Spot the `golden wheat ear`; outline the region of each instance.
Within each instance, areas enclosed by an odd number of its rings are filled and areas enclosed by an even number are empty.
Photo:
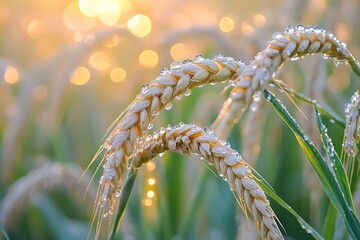
[[[322,54],[324,58],[333,58],[337,63],[349,61],[352,67],[356,62],[349,51],[347,49],[345,44],[338,39],[331,33],[317,27],[306,27],[300,24],[295,27],[288,27],[284,33],[279,32],[273,33],[273,38],[264,50],[257,54],[255,58],[245,69],[236,80],[236,84],[227,101],[225,102],[213,127],[218,137],[223,139],[227,136],[233,125],[253,100],[254,94],[265,86],[283,63],[286,59],[296,60],[307,55],[316,54]],[[358,66],[354,68],[357,71]]]
[[[241,73],[244,68],[244,64],[229,57],[218,56],[213,59],[208,59],[201,56],[197,56],[194,61],[188,61],[181,63],[176,62],[171,65],[169,69],[164,69],[160,75],[148,85],[144,86],[133,102],[126,108],[119,118],[114,128],[110,133],[101,149],[106,151],[102,160],[104,168],[99,187],[96,205],[96,212],[101,212],[103,216],[113,212],[116,204],[117,197],[121,191],[123,175],[128,166],[128,160],[132,155],[137,141],[151,125],[151,123],[163,108],[170,109],[174,98],[183,95],[187,95],[192,88],[224,81],[234,79]]]
[[[219,140],[212,132],[206,132],[199,127],[192,125],[182,124],[176,127],[170,127],[161,129],[152,136],[147,137],[142,143],[143,148],[139,149],[134,158],[132,164],[138,168],[143,164],[151,160],[157,155],[169,150],[174,151],[190,156],[198,156],[205,159],[218,170],[219,174],[227,181],[230,187],[236,194],[239,200],[239,203],[246,216],[248,210],[251,214],[257,226],[262,239],[283,239],[282,235],[275,220],[276,217],[263,191],[256,181],[256,179],[247,163],[241,157],[236,151],[230,148],[229,144]]]

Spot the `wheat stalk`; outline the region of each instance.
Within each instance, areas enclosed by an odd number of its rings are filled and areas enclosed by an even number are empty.
[[[320,53],[326,58],[332,58],[339,62],[348,61],[356,73],[360,68],[358,63],[347,49],[345,44],[339,40],[331,33],[317,27],[305,27],[302,25],[298,25],[294,28],[289,26],[284,33],[279,32],[273,33],[273,40],[269,42],[266,48],[256,56],[254,60],[248,65],[239,77],[235,80],[236,84],[230,96],[223,106],[216,121],[213,126],[218,137],[224,139],[228,134],[233,125],[252,101],[254,94],[265,86],[280,67],[284,61],[288,59],[295,60],[306,55]]]
[[[7,229],[12,228],[26,207],[31,204],[33,197],[40,193],[44,193],[56,188],[64,186],[70,189],[72,189],[79,202],[83,202],[86,191],[88,200],[87,203],[90,210],[96,195],[93,186],[89,188],[88,183],[90,180],[90,176],[85,175],[81,181],[78,181],[84,170],[74,164],[65,165],[58,163],[47,163],[39,168],[32,171],[12,184],[7,193],[2,200],[0,204],[0,224],[2,225]]]
[[[197,56],[194,61],[187,61],[183,63],[174,62],[169,69],[164,69],[158,77],[147,85],[143,87],[141,92],[119,117],[116,126],[107,138],[94,159],[98,156],[102,150],[106,149],[103,159],[104,168],[98,191],[97,204],[96,208],[101,207],[99,214],[106,215],[113,212],[116,204],[116,199],[120,192],[122,184],[122,176],[128,165],[128,160],[133,153],[138,137],[143,135],[148,128],[153,120],[163,108],[169,109],[174,98],[183,94],[187,95],[191,88],[201,86],[210,83],[212,84],[235,78],[241,73],[244,67],[243,63],[228,57],[218,56],[213,59],[208,59],[201,56]]]
[[[159,154],[167,150],[170,150],[191,156],[198,156],[205,159],[218,170],[219,174],[227,181],[231,189],[235,191],[239,199],[239,202],[246,215],[246,208],[250,211],[261,235],[262,239],[283,239],[280,231],[277,226],[275,219],[275,214],[271,208],[269,202],[264,193],[256,181],[256,177],[252,173],[248,165],[235,150],[231,149],[227,142],[221,141],[210,131],[206,132],[199,127],[192,125],[179,124],[179,126],[164,128],[161,129],[151,137],[147,137],[141,144],[143,148],[139,149],[134,158],[132,163],[134,167],[138,168],[144,163],[149,161]]]

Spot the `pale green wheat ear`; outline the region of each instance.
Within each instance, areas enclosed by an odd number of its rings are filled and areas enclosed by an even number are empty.
[[[151,160],[157,155],[169,150],[178,152],[185,155],[198,157],[206,160],[217,169],[219,173],[228,183],[231,189],[236,193],[241,207],[246,215],[248,210],[252,215],[253,219],[257,226],[262,239],[283,239],[275,220],[276,216],[270,206],[269,202],[247,163],[241,157],[236,151],[230,148],[229,144],[219,140],[211,131],[206,132],[199,127],[192,125],[180,124],[179,126],[164,128],[161,129],[152,136],[145,138],[141,145],[144,146],[136,153],[132,163],[137,169],[144,163]]]
[[[284,33],[279,32],[273,33],[273,38],[264,50],[258,53],[254,60],[248,65],[239,77],[235,79],[236,83],[228,99],[223,106],[218,117],[213,126],[218,137],[225,138],[228,134],[232,127],[237,121],[243,112],[254,99],[254,94],[267,85],[269,81],[286,59],[296,60],[307,55],[316,54],[322,54],[324,58],[333,58],[335,63],[348,62],[356,74],[360,75],[360,65],[353,57],[343,42],[338,39],[331,33],[317,27],[306,27],[300,24],[295,27],[288,27]]]

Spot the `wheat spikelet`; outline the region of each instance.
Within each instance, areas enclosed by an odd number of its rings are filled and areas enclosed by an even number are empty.
[[[285,60],[290,59],[295,60],[306,55],[320,53],[326,58],[332,58],[339,62],[344,61],[349,61],[352,65],[355,61],[350,53],[347,49],[345,44],[339,40],[331,33],[317,27],[305,27],[302,25],[298,25],[294,28],[290,27],[283,33],[277,32],[273,34],[273,40],[269,42],[266,48],[256,56],[254,60],[248,65],[239,77],[235,79],[236,84],[230,96],[223,106],[216,121],[213,126],[216,132],[217,136],[223,139],[227,136],[232,126],[252,101],[254,93],[266,85],[270,79],[276,72]]]
[[[136,154],[132,163],[137,168],[157,155],[167,150],[177,151],[177,152],[191,156],[199,156],[206,159],[211,164],[215,166],[219,173],[228,183],[231,189],[235,191],[240,201],[239,202],[245,213],[247,208],[252,214],[253,218],[257,225],[262,239],[283,239],[275,221],[275,215],[264,193],[255,180],[255,176],[253,175],[249,166],[236,151],[230,148],[228,144],[218,139],[213,135],[211,131],[206,132],[200,128],[194,125],[189,125],[181,124],[173,128],[161,129],[151,137],[148,137],[141,143],[143,147]]]
[[[70,189],[73,189],[76,196],[81,203],[83,201],[86,190],[88,192],[87,197],[88,209],[91,209],[91,207],[96,195],[93,186],[89,189],[88,184],[91,178],[87,175],[83,177],[82,181],[78,182],[84,170],[73,164],[69,165],[63,165],[59,163],[55,163],[51,164],[47,163],[41,167],[32,171],[27,175],[16,181],[10,188],[7,194],[5,195],[0,204],[0,223],[7,229],[11,228],[24,210],[31,202],[34,196],[38,194],[43,193],[58,187],[65,186]]]
[[[216,83],[235,78],[240,74],[244,67],[243,63],[228,57],[218,56],[213,59],[207,59],[201,56],[197,56],[194,61],[187,61],[183,63],[174,62],[169,69],[164,69],[161,74],[149,84],[143,87],[142,91],[120,116],[117,124],[113,131],[111,132],[97,155],[103,150],[106,149],[103,159],[104,168],[98,191],[97,204],[95,213],[104,216],[113,212],[116,203],[116,199],[121,190],[122,182],[122,176],[128,165],[128,160],[133,153],[138,137],[143,135],[154,118],[164,108],[170,108],[174,98],[183,94],[187,94],[191,88],[204,85],[210,83]]]
[[[346,104],[345,108],[346,124],[343,147],[346,154],[350,157],[354,157],[358,153],[358,149],[357,144],[359,142],[360,138],[360,95],[359,91],[356,91],[351,98],[350,102]]]

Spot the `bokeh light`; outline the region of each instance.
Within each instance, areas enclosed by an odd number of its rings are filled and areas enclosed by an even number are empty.
[[[146,166],[148,171],[154,171],[156,167],[155,163],[151,161],[147,163]]]
[[[85,67],[80,66],[82,67],[77,67],[72,73],[70,77],[70,82],[76,85],[83,85],[87,83],[89,81],[90,77],[90,71]]]
[[[19,78],[19,73],[16,68],[12,66],[8,66],[5,71],[4,75],[4,79],[7,83],[12,84],[14,84],[18,82]]]
[[[126,71],[122,68],[119,67],[115,68],[111,71],[110,76],[111,80],[116,83],[123,82],[126,77]]]
[[[149,190],[146,195],[148,198],[154,198],[155,194],[155,192],[153,190]]]
[[[102,51],[99,51],[92,54],[89,60],[89,64],[95,69],[101,71],[107,69],[109,66],[110,68],[110,63],[111,59],[110,58],[106,53]]]
[[[121,13],[121,9],[120,4],[118,0],[103,0],[100,8],[99,11],[98,17],[102,23],[108,26],[112,26],[116,25],[120,18]]]
[[[152,186],[156,184],[156,179],[154,178],[149,178],[148,181],[147,181],[150,186]]]
[[[219,27],[221,31],[225,32],[229,32],[233,30],[234,28],[234,20],[232,18],[228,17],[224,17],[220,19],[219,23]]]
[[[141,53],[139,56],[139,61],[141,65],[148,68],[152,68],[156,66],[158,62],[158,55],[155,51],[151,50],[146,50],[142,52]]]
[[[74,1],[69,4],[66,8],[63,13],[63,20],[66,26],[70,29],[74,31],[85,31],[89,30],[94,27],[96,23],[96,19],[87,17],[82,14],[78,6],[78,2]]]
[[[258,14],[253,15],[252,20],[253,24],[258,27],[261,27],[265,25],[266,21],[266,19],[264,15],[258,13]]]
[[[28,30],[27,28],[28,33],[31,38],[36,38],[37,36],[37,30],[39,27],[40,22],[39,19],[34,19],[30,21],[28,25]]]
[[[127,25],[127,26],[131,33],[132,33],[136,36],[141,38],[146,36],[150,33],[152,24],[150,18],[145,15],[141,14],[137,14],[128,20]]]
[[[244,34],[246,36],[251,36],[254,32],[254,30],[252,26],[245,22],[241,24],[241,30],[242,34]]]
[[[176,43],[171,47],[170,52],[172,58],[177,61],[181,61],[185,59],[187,54],[186,54],[188,50],[187,49],[186,45],[182,43]]]
[[[142,204],[147,207],[153,206],[152,205],[153,201],[151,200],[153,199],[145,198],[142,200]]]

